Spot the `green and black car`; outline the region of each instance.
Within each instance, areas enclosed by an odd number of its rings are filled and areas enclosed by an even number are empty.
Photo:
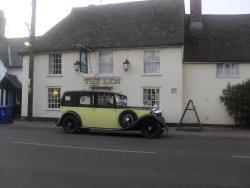
[[[104,129],[126,131],[140,131],[143,136],[151,138],[158,137],[167,129],[165,121],[161,114],[161,112],[156,106],[152,107],[133,107],[127,106],[127,97],[118,93],[97,91],[70,91],[64,93],[62,98],[61,105],[61,110],[62,114],[61,118],[57,122],[57,126],[62,126],[65,132],[70,133],[76,133],[80,129],[88,130],[97,129]]]

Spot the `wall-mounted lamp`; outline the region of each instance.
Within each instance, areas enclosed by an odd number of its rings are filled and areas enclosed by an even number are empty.
[[[24,44],[25,46],[30,47],[31,47],[31,45],[30,41],[25,41]]]
[[[130,64],[127,58],[123,63],[123,67],[125,71],[127,71],[129,67],[129,63]]]
[[[74,64],[74,68],[77,73],[80,69],[80,61],[77,60]]]

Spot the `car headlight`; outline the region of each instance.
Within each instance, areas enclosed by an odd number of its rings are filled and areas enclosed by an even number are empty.
[[[162,112],[157,105],[154,105],[152,110],[151,111],[150,115],[151,113],[151,115],[156,114],[157,115],[162,113]]]

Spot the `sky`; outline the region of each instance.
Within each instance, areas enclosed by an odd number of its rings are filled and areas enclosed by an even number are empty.
[[[136,1],[134,0],[37,0],[37,6],[36,35],[42,35],[71,12],[72,7],[78,7],[87,6],[91,4],[99,5],[102,4],[118,3],[123,2]],[[6,27],[6,37],[10,38],[17,37],[23,37],[28,36],[28,31],[27,27],[24,23],[30,23],[31,11],[31,0],[0,0],[0,10],[3,10],[7,20]],[[243,14],[250,13],[250,0],[202,0],[202,8],[203,14]],[[189,13],[189,0],[185,0],[186,13]]]

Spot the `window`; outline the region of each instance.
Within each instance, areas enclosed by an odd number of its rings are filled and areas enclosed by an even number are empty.
[[[124,95],[119,94],[115,94],[116,103],[118,107],[123,107],[127,106],[127,97]]]
[[[61,74],[62,72],[62,66],[61,62],[62,58],[62,54],[50,54],[49,57],[49,74]]]
[[[143,89],[143,104],[147,106],[149,106],[158,105],[159,107],[160,101],[160,90],[158,89]]]
[[[92,95],[90,94],[84,94],[80,96],[80,105],[83,106],[91,106],[92,102]]]
[[[63,97],[62,101],[61,102],[62,105],[65,106],[77,106],[79,102],[79,95],[76,93],[66,93]]]
[[[112,74],[113,72],[113,52],[109,51],[101,51],[103,52],[99,52],[99,73],[102,74]]]
[[[60,108],[61,98],[61,89],[59,88],[48,88],[48,108],[55,109],[56,109]]]
[[[97,105],[99,106],[108,107],[114,107],[114,96],[113,94],[105,93],[98,93]]]
[[[219,63],[218,65],[217,63],[217,67],[216,76],[219,77],[235,77],[239,76],[239,69],[238,67],[239,65],[235,63]]]
[[[147,50],[145,51],[144,52],[144,74],[159,74],[160,72],[160,51],[158,50]]]

